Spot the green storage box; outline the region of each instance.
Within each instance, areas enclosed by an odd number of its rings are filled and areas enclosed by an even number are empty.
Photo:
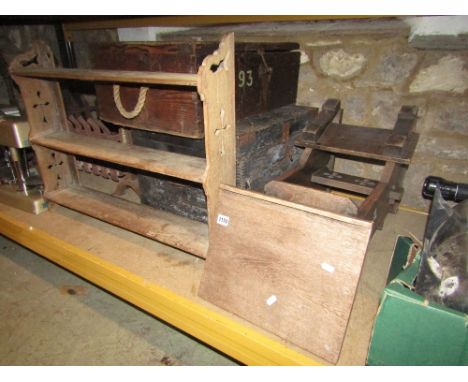
[[[420,259],[418,255],[412,264],[402,271],[387,286],[384,290],[375,322],[367,360],[368,365],[468,365],[468,316],[462,313],[438,304],[428,302],[421,296],[415,293],[412,289],[419,267]],[[411,239],[404,237],[399,237],[396,244],[391,269],[402,268],[412,245]]]

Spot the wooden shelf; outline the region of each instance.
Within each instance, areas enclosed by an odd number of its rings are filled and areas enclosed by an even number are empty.
[[[62,131],[36,137],[31,140],[33,144],[47,147],[61,152],[93,158],[147,171],[179,178],[198,183],[203,183],[206,166],[206,159],[181,154],[121,143],[89,136],[81,135],[69,132]]]
[[[128,230],[151,238],[193,254],[205,259],[208,247],[208,228],[206,224],[178,216],[170,213],[127,201],[104,193],[79,186],[45,193],[45,198],[51,201]]]
[[[77,80],[86,81],[124,83],[129,83],[155,85],[166,85],[187,86],[196,87],[198,83],[198,79],[197,74],[183,73],[154,72],[134,71],[98,70],[70,69],[58,68],[54,69],[44,68],[32,68],[30,69],[19,69],[12,71],[13,75],[24,77],[47,79]]]
[[[204,58],[196,73],[177,73],[142,71],[96,70],[55,68],[52,49],[42,42],[34,43],[31,50],[17,56],[10,64],[10,72],[20,88],[30,126],[30,140],[35,147],[37,161],[44,183],[47,198],[56,203],[165,243],[201,257],[206,256],[208,227],[201,223],[160,211],[153,211],[150,207],[131,203],[107,194],[91,191],[79,186],[80,180],[77,173],[74,155],[196,183],[202,184],[206,198],[209,227],[216,223],[215,209],[220,184],[235,185],[236,160],[235,155],[235,98],[234,35],[230,33],[222,39],[217,50]],[[106,82],[111,84],[132,83],[138,86],[165,85],[195,87],[203,104],[205,158],[201,158],[104,139],[90,127],[89,135],[73,130],[66,125],[67,118],[60,80],[90,81],[95,84]]]

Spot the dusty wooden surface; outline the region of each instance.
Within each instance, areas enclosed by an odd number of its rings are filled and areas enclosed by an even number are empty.
[[[358,126],[333,124],[332,122],[319,139],[317,143],[313,141],[309,142],[305,140],[301,141],[301,145],[326,151],[348,155],[359,155],[359,157],[385,161],[391,161],[403,164],[409,164],[417,136],[410,134],[409,141],[406,145],[406,149],[400,154],[395,155],[394,153],[386,152],[386,142],[390,139],[393,134],[392,130],[379,129],[375,128],[365,128]]]
[[[212,227],[209,251],[200,286],[199,296],[260,326],[333,363],[337,362],[344,337],[372,227],[371,223],[347,218],[326,216],[294,207],[293,203],[283,204],[280,199],[265,198],[260,194],[241,192],[231,188],[221,190],[217,213],[229,219]]]
[[[136,71],[112,70],[113,71],[99,70],[77,69],[68,69],[60,68],[56,69],[38,68],[30,68],[32,69],[16,70],[12,74],[24,77],[37,78],[64,79],[73,80],[126,83],[168,85],[191,86],[196,86],[197,82],[197,75],[188,73],[170,73],[164,72],[144,73]]]
[[[302,353],[314,356],[258,327],[197,297],[197,293],[204,264],[203,260],[144,237],[59,206],[40,215],[32,215],[0,203],[0,211],[14,218],[27,223],[35,228],[43,230],[92,254],[126,269],[142,277],[150,283],[155,283],[193,301],[236,320],[246,326],[257,330],[269,337],[277,340]],[[374,317],[377,310],[380,293],[384,288],[396,235],[411,233],[421,238],[424,230],[425,216],[400,210],[397,215],[389,215],[386,220],[384,230],[376,232],[371,242],[364,266],[338,365],[361,365],[365,363]],[[314,331],[313,322],[310,331]]]
[[[94,191],[84,187],[77,187],[45,193],[45,197],[54,202],[116,225],[129,230],[155,239],[201,257],[206,257],[208,245],[208,229],[205,224],[162,211],[114,197],[98,191]]]
[[[265,185],[265,193],[271,196],[312,207],[319,208],[324,210],[346,215],[353,216],[357,214],[357,206],[350,199],[319,190],[290,183],[287,183],[279,181],[271,181]]]
[[[68,153],[93,158],[134,168],[162,174],[201,183],[204,178],[206,163],[205,159],[186,155],[116,142],[110,140],[87,136],[80,135],[69,132],[62,131],[35,137],[31,140],[35,144]]]

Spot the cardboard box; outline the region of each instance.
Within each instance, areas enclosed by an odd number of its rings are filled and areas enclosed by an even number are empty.
[[[368,365],[468,365],[468,316],[462,313],[438,304],[428,302],[421,296],[415,293],[412,289],[419,267],[420,259],[417,255],[413,262],[386,286],[384,290],[375,322],[367,360]],[[411,239],[404,237],[399,237],[396,245],[391,270],[398,266],[403,266],[406,256],[411,250],[412,243]]]

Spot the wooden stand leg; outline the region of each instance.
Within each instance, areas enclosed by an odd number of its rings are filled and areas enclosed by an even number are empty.
[[[21,93],[30,126],[30,141],[41,135],[61,130],[67,125],[62,96],[58,81],[37,79],[29,79],[13,75],[13,78],[20,88]],[[32,144],[32,147],[36,153],[39,169],[43,180],[46,193],[75,184],[77,180],[73,157]],[[18,69],[42,67],[43,68],[55,68],[52,51],[45,43],[36,42],[31,50],[15,58],[10,65],[10,72]]]
[[[216,218],[214,210],[217,202],[220,183],[235,186],[236,182],[236,160],[235,156],[236,150],[235,121],[235,87],[234,34],[230,33],[222,40],[218,49],[211,55],[205,58],[199,70],[199,78],[198,91],[203,102],[205,130],[205,143],[207,164],[203,186],[207,198],[208,220],[209,227],[216,223]]]

